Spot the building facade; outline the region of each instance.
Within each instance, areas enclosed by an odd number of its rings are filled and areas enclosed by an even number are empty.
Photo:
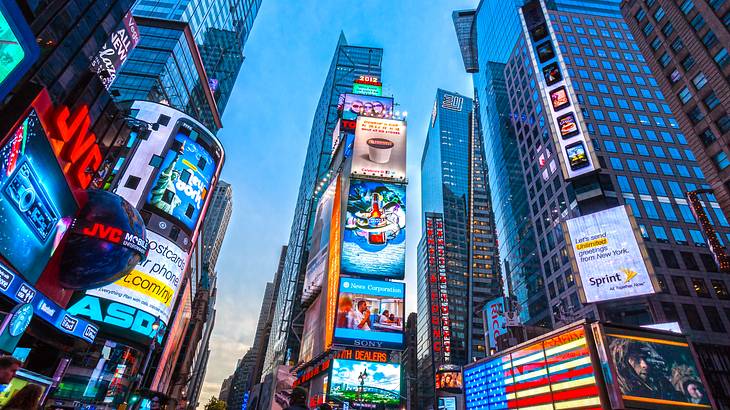
[[[436,368],[442,364],[466,365],[473,357],[484,357],[486,353],[481,308],[488,301],[501,295],[502,288],[498,273],[496,244],[486,165],[481,133],[472,98],[438,89],[421,163],[422,181],[422,209],[426,216],[426,223],[419,251],[418,268],[419,294],[419,347],[419,362],[425,367],[419,370],[419,384],[433,385],[433,377],[425,368]],[[440,326],[434,325],[433,309],[442,309]],[[443,224],[442,228],[429,224],[431,213],[438,214],[433,224]],[[434,288],[433,274],[438,278],[438,289]],[[434,290],[439,292],[438,298],[433,297]],[[423,358],[432,357],[432,364]],[[439,248],[443,244],[444,255]],[[440,274],[445,271],[445,280]],[[434,260],[433,249],[437,252]],[[443,238],[437,236],[443,232]]]
[[[730,43],[730,3],[723,1],[687,1],[678,2],[660,1],[651,2],[625,1],[621,5],[625,19],[684,134],[699,163],[706,178],[723,210],[730,214],[730,164],[728,146],[730,139],[730,57],[728,50]]]
[[[209,271],[214,270],[217,262],[220,251],[232,213],[233,207],[233,193],[232,186],[221,179],[213,192],[210,207],[203,226],[202,240],[203,252],[203,268]]]
[[[381,77],[382,49],[348,45],[345,36],[341,34],[326,78],[315,114],[310,134],[302,177],[299,189],[281,282],[278,292],[268,348],[264,364],[263,374],[271,373],[279,364],[287,363],[292,364],[298,357],[304,316],[300,304],[310,236],[311,222],[314,217],[313,200],[316,186],[327,172],[332,154],[332,135],[338,119],[338,102],[340,94],[351,92],[354,81],[362,75]]]

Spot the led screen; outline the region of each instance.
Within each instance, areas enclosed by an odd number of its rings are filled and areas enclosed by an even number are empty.
[[[464,371],[465,400],[467,409],[523,409],[546,408],[564,409],[573,408],[600,408],[601,403],[584,327],[563,331],[557,335],[492,359],[480,361],[476,364],[467,366]]]
[[[126,276],[109,285],[87,291],[87,294],[97,296],[104,299],[133,307],[159,318],[166,324],[169,323],[170,316],[182,279],[183,271],[186,265],[188,254],[181,249],[173,242],[147,229],[147,239],[149,243],[149,249],[147,259],[138,265]]]
[[[353,83],[353,93],[356,94],[372,96],[382,96],[382,85],[365,84],[357,83]]]
[[[315,216],[314,223],[311,235],[311,239],[303,291],[302,300],[308,299],[311,295],[321,288],[323,279],[326,275],[329,252],[329,246],[330,230],[333,206],[337,185],[337,177],[331,182],[318,201]]]
[[[401,181],[405,180],[406,162],[406,125],[404,121],[363,117],[358,117],[357,122],[353,152],[352,169],[353,175],[386,178]]]
[[[463,387],[463,383],[462,376],[461,372],[455,371],[439,371],[435,377],[435,388],[438,390],[456,390],[460,391]]]
[[[172,145],[160,167],[147,198],[148,205],[174,218],[183,224],[190,231],[194,230],[203,209],[217,166],[209,150],[202,145],[201,134],[190,126],[181,122]]]
[[[505,312],[505,304],[504,297],[499,297],[488,302],[484,307],[483,313],[486,324],[487,334],[490,348],[497,349],[497,337],[498,337],[507,333],[506,320],[504,312]]]
[[[587,302],[597,302],[614,299],[656,293],[649,270],[640,249],[637,236],[624,206],[620,206],[566,221],[572,251],[579,275],[581,288]]]
[[[456,398],[454,397],[439,397],[438,400],[438,410],[457,410],[456,403]]]
[[[334,335],[335,344],[384,348],[402,348],[403,340],[404,308],[405,285],[401,283],[348,278],[340,278],[338,303]]]
[[[615,383],[626,403],[636,403],[633,407],[664,409],[691,408],[711,408],[707,391],[689,346],[684,339],[634,332],[614,331],[606,326],[606,348],[615,368]]]
[[[0,147],[0,237],[0,252],[25,279],[34,284],[40,275],[78,208],[35,110],[31,110],[27,116]]]
[[[401,380],[401,368],[399,364],[380,363],[339,359],[333,359],[328,398],[340,402],[351,403],[364,403],[391,407],[399,406],[400,402]]]
[[[347,275],[364,275],[388,278],[403,278],[405,267],[405,231],[406,219],[405,186],[390,183],[356,180],[352,179],[350,185],[342,247],[341,273]]]
[[[390,118],[393,114],[393,98],[387,97],[352,94],[341,94],[338,107],[342,112],[342,118],[348,120],[354,120],[359,116],[363,116],[379,118]]]
[[[0,1],[0,101],[8,94],[37,59],[39,54],[39,49],[36,43],[35,38],[22,13],[14,1]]]

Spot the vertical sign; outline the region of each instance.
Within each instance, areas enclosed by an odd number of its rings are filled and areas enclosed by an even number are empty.
[[[339,285],[340,270],[342,227],[342,200],[341,196],[342,186],[342,178],[338,177],[336,187],[333,205],[330,233],[329,267],[327,274],[327,285],[325,339],[324,347],[327,351],[332,345],[334,332],[335,318],[337,309]]]
[[[449,303],[448,299],[445,254],[445,244],[443,226],[443,220],[442,216],[429,215],[426,219],[429,284],[431,312],[431,324],[434,355],[441,358],[442,363],[450,363],[450,334]]]
[[[108,91],[116,77],[116,72],[127,59],[131,51],[135,48],[139,41],[140,37],[138,27],[132,15],[132,11],[128,11],[124,18],[121,27],[114,31],[92,60],[90,70],[98,75],[104,86]]]
[[[567,75],[567,69],[552,31],[552,26],[542,7],[542,2],[532,2],[531,4],[520,9],[520,13],[524,34],[532,49],[531,58],[539,85],[539,89],[545,102],[555,144],[559,149],[564,178],[568,180],[595,171],[600,168],[593,152],[582,115],[578,108],[574,90]]]
[[[483,312],[487,331],[487,338],[489,342],[488,348],[492,348],[497,349],[497,337],[506,334],[505,300],[503,296],[490,301],[486,304]]]

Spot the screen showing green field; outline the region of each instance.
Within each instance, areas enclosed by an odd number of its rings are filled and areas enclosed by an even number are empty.
[[[1,84],[22,61],[25,56],[25,53],[21,45],[18,37],[11,27],[5,15],[0,11],[0,82]]]
[[[351,407],[360,404],[374,404],[389,407],[396,407],[400,405],[401,370],[400,364],[380,363],[341,359],[333,359],[331,382],[328,399],[350,403]]]

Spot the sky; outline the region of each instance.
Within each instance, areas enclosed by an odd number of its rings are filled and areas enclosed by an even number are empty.
[[[252,344],[266,282],[273,280],[281,248],[288,240],[313,118],[340,31],[345,33],[349,44],[384,48],[382,78],[384,95],[394,95],[400,109],[408,112],[408,152],[406,306],[408,312],[416,311],[416,251],[420,235],[420,161],[437,87],[468,96],[473,95],[471,78],[464,71],[451,16],[453,10],[475,8],[479,0],[372,0],[368,2],[300,0],[264,0],[245,48],[245,60],[222,120],[224,128],[218,133],[227,153],[222,178],[233,185],[233,213],[217,266],[218,278],[217,318],[210,345],[211,351],[205,382],[200,397],[201,409],[211,396],[218,396],[222,381],[234,371],[237,362]]]

